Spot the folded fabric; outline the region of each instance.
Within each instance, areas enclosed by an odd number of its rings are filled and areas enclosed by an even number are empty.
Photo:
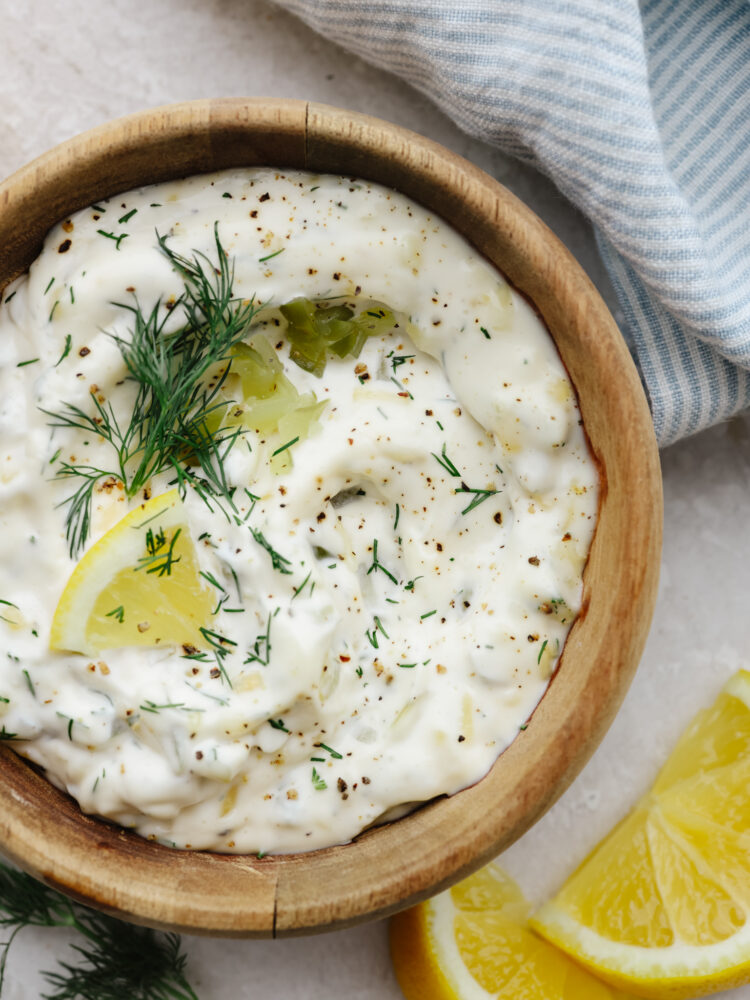
[[[275,0],[325,35],[379,66],[402,76],[429,96],[467,132],[543,169],[590,219],[620,301],[626,330],[648,392],[658,440],[663,446],[725,418],[750,404],[750,4],[743,0],[591,0]]]

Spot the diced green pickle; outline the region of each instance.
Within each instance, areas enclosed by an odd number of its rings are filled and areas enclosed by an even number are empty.
[[[217,434],[222,427],[243,426],[278,440],[280,448],[286,442],[303,440],[316,430],[327,401],[318,401],[312,392],[300,394],[285,374],[275,348],[262,334],[254,334],[249,343],[238,343],[231,350],[231,365],[218,394],[217,407],[206,419],[207,432]],[[329,356],[358,357],[368,337],[382,335],[394,328],[395,320],[392,311],[376,306],[357,314],[347,305],[319,305],[306,298],[297,298],[281,306],[280,311],[287,323],[286,337],[290,345],[290,359],[299,367],[317,377],[322,376]],[[278,474],[292,467],[294,444],[270,458],[270,467]],[[208,379],[215,384],[225,375],[225,361]]]
[[[279,307],[288,324],[286,336],[290,343],[290,359],[303,369],[318,377],[324,373],[328,350],[341,358],[348,356],[358,357],[368,337],[387,333],[394,325],[395,320],[392,311],[375,307],[356,316],[351,308],[345,305],[317,306],[309,299],[299,298]]]

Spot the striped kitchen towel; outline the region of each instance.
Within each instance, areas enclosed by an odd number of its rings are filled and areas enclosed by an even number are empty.
[[[434,99],[464,130],[540,168],[553,178],[563,193],[590,218],[622,307],[626,336],[632,344],[650,400],[657,436],[663,446],[723,419],[750,404],[750,3],[746,0],[592,0],[276,0],[326,36],[400,76]]]

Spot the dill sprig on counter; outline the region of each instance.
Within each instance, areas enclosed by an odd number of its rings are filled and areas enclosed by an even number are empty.
[[[254,302],[233,297],[234,271],[222,246],[215,226],[216,263],[196,251],[190,260],[167,247],[166,237],[157,235],[158,246],[184,281],[184,290],[171,309],[164,309],[160,300],[150,312],[144,312],[137,300],[132,304],[115,303],[133,315],[130,340],[113,335],[137,391],[129,415],[121,422],[111,402],[103,402],[92,392],[93,414],[67,402],[57,414],[46,411],[52,427],[75,428],[102,438],[111,445],[115,461],[111,468],[61,461],[56,478],[74,480],[77,488],[67,499],[66,532],[71,558],[79,553],[90,533],[92,500],[97,484],[108,476],[122,482],[128,497],[134,497],[155,475],[171,469],[182,494],[190,485],[210,507],[213,500],[223,511],[222,500],[233,509],[232,492],[225,477],[224,464],[229,451],[243,432],[242,427],[220,428],[223,411],[231,404],[218,396],[231,367],[231,348],[246,336],[256,310]],[[185,318],[177,330],[166,330],[167,320],[178,307]],[[225,367],[216,375],[216,366],[225,362]]]
[[[179,937],[128,924],[75,903],[32,878],[0,863],[0,926],[10,932],[9,936],[0,946],[0,990],[1,994],[9,951],[17,935],[26,927],[52,928],[61,927],[76,930],[83,940],[71,946],[77,957],[76,963],[61,961],[57,970],[42,973],[53,992],[42,994],[44,1000],[150,1000],[199,1000],[185,976],[186,960]]]

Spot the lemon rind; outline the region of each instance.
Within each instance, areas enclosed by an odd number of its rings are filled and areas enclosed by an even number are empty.
[[[529,922],[532,928],[571,957],[585,966],[595,975],[614,977],[619,985],[653,987],[717,985],[739,980],[743,973],[750,973],[750,922],[724,941],[704,945],[674,944],[667,947],[652,948],[615,942],[582,925],[555,903],[543,904]]]

